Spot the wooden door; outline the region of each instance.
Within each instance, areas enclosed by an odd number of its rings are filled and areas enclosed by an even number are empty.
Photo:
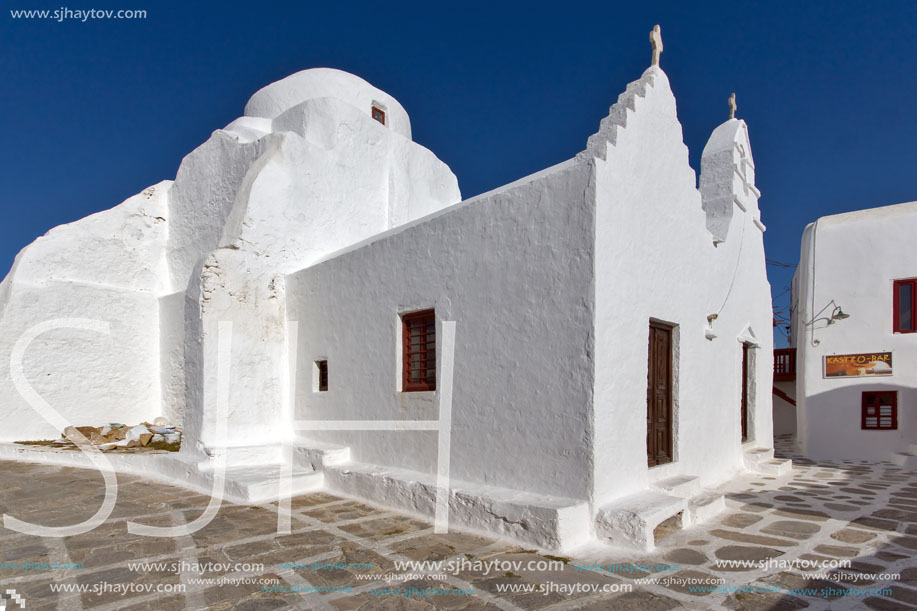
[[[647,460],[650,467],[672,462],[672,355],[672,328],[658,323],[650,322],[647,388]]]
[[[743,344],[742,357],[742,379],[741,383],[742,387],[741,400],[741,441],[744,442],[748,440],[748,429],[749,375],[749,356],[750,348],[749,344]]]

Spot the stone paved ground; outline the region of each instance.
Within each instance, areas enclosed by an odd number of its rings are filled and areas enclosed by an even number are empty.
[[[460,534],[435,535],[428,524],[323,493],[293,499],[292,533],[278,536],[276,506],[223,506],[213,521],[200,531],[173,539],[137,536],[127,533],[126,520],[169,527],[196,519],[207,504],[207,497],[134,477],[119,476],[119,500],[110,520],[91,532],[62,539],[33,537],[0,528],[0,590],[14,589],[27,600],[27,609],[327,609],[331,610],[516,609],[666,610],[671,609],[917,609],[917,479],[915,473],[884,463],[808,463],[797,458],[792,478],[744,477],[726,487],[729,509],[712,523],[664,536],[652,556],[602,551],[562,560],[562,570],[499,570],[484,576],[469,564],[478,560],[537,562],[558,559],[479,537]],[[0,463],[0,511],[47,526],[75,523],[92,516],[104,496],[99,473],[77,469],[7,462]],[[389,583],[381,579],[402,560],[465,560],[457,574]],[[845,575],[827,569],[791,567],[787,561],[852,562]],[[425,589],[428,596],[407,597],[393,590],[383,597],[370,593],[386,587]],[[82,563],[83,568],[24,570],[25,563]],[[770,566],[716,566],[718,560],[770,561]],[[724,591],[692,592],[684,580],[715,587],[722,585]],[[54,593],[51,586],[84,586],[86,592]],[[349,568],[322,568],[312,563],[349,563]],[[792,588],[822,588],[808,595],[788,593]],[[213,568],[203,576],[192,572],[197,563]],[[869,577],[885,573],[900,574],[900,581]],[[128,566],[128,562],[165,563],[150,567]],[[883,590],[882,595],[858,592],[851,588]],[[661,564],[678,565],[678,570],[658,571]],[[588,587],[608,588],[609,592],[583,592]],[[459,590],[474,590],[474,596],[458,596]],[[138,591],[144,586],[173,592]],[[311,587],[325,588],[326,593],[305,592]],[[283,563],[310,564],[287,569]]]

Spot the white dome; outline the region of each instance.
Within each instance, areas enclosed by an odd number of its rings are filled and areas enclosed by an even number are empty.
[[[751,153],[750,149],[746,123],[742,120],[733,118],[726,121],[715,128],[711,135],[702,152],[702,156],[706,156],[725,151],[730,152],[734,150],[737,143],[742,144],[746,149],[747,156],[751,159]]]
[[[273,119],[291,108],[311,99],[322,98],[334,98],[345,102],[371,116],[373,106],[377,107],[385,113],[385,125],[397,133],[411,140],[411,130],[409,117],[401,105],[393,97],[374,87],[361,78],[343,71],[329,68],[315,68],[298,72],[261,89],[252,96],[246,104],[244,112],[245,116]]]

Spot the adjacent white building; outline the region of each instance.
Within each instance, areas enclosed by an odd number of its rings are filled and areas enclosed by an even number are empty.
[[[796,434],[800,451],[811,459],[891,460],[900,464],[917,465],[917,420],[913,407],[917,402],[917,319],[914,312],[917,295],[917,251],[913,238],[917,231],[917,201],[823,217],[807,226],[803,235],[800,260],[792,285],[792,321],[791,344],[796,349]]]
[[[779,475],[790,465],[773,459],[771,402],[772,318],[754,166],[746,123],[733,117],[715,129],[703,152],[699,184],[690,164],[668,79],[656,62],[620,96],[580,154],[562,163],[463,202],[454,174],[434,154],[412,141],[409,116],[394,98],[350,74],[324,68],[302,71],[256,92],[236,120],[184,158],[175,180],[156,184],[113,209],[53,230],[22,251],[0,289],[0,361],[25,353],[21,378],[0,368],[2,384],[23,390],[3,403],[3,440],[57,437],[60,422],[38,416],[29,388],[75,425],[138,421],[163,415],[184,426],[185,440],[179,457],[109,457],[119,467],[206,489],[217,458],[227,459],[228,497],[253,502],[277,497],[289,472],[294,493],[322,487],[411,514],[449,519],[449,527],[501,536],[544,548],[569,549],[596,539],[650,550],[656,524],[677,515],[685,525],[708,518],[723,507],[723,497],[709,489],[750,467]],[[73,329],[74,319],[104,321],[110,329]]]

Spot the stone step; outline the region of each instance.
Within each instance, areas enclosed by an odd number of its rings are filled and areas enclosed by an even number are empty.
[[[595,526],[597,535],[613,544],[644,552],[652,552],[655,547],[654,529],[665,521],[681,513],[681,527],[687,526],[687,499],[652,490],[648,490],[629,495],[616,500],[600,508],[596,515]]]
[[[726,500],[723,494],[712,492],[705,492],[689,500],[688,507],[688,521],[691,526],[704,523],[710,520],[726,509]]]
[[[792,461],[788,459],[774,459],[758,464],[754,470],[755,471],[764,475],[779,477],[791,474],[792,470]]]
[[[695,476],[685,475],[681,475],[657,481],[651,484],[651,488],[663,493],[683,498],[691,498],[701,493],[702,489],[701,483],[699,478]]]
[[[917,468],[917,455],[910,453],[899,453],[892,456],[891,461],[894,464],[908,468]]]
[[[198,467],[202,472],[211,471],[218,465],[221,457],[225,457],[223,464],[226,469],[238,467],[279,465],[284,462],[284,448],[283,444],[278,443],[268,445],[244,446],[208,447],[203,449],[208,457],[198,463]]]
[[[228,469],[256,466],[271,467],[289,463],[291,459],[295,468],[313,471],[321,471],[325,465],[340,465],[350,461],[350,447],[299,438],[289,445],[279,443],[267,445],[251,446],[209,447],[205,451],[209,457],[198,463],[198,468],[203,472],[211,471],[218,465],[220,456],[225,456],[224,466]]]
[[[447,521],[439,524],[449,532],[461,531],[505,538],[525,546],[560,551],[577,548],[589,542],[589,532],[582,526],[590,521],[590,506],[585,500],[550,496],[454,480],[450,480],[443,499],[447,503]],[[340,465],[324,463],[322,472],[326,489],[330,493],[365,501],[374,505],[428,520],[435,520],[439,488],[436,475],[357,462],[348,462]]]
[[[310,469],[296,468],[284,468],[279,465],[270,467],[261,466],[237,467],[227,469],[225,473],[225,485],[226,497],[236,502],[243,501],[244,503],[255,504],[273,501],[286,494],[295,496],[318,490],[323,486],[323,475]]]
[[[754,470],[755,465],[775,459],[774,458],[774,452],[773,448],[753,448],[744,451],[744,460],[747,468]]]
[[[316,471],[323,471],[326,466],[339,466],[351,461],[351,452],[349,447],[302,438],[298,438],[293,445],[293,464],[298,466],[309,467]]]

